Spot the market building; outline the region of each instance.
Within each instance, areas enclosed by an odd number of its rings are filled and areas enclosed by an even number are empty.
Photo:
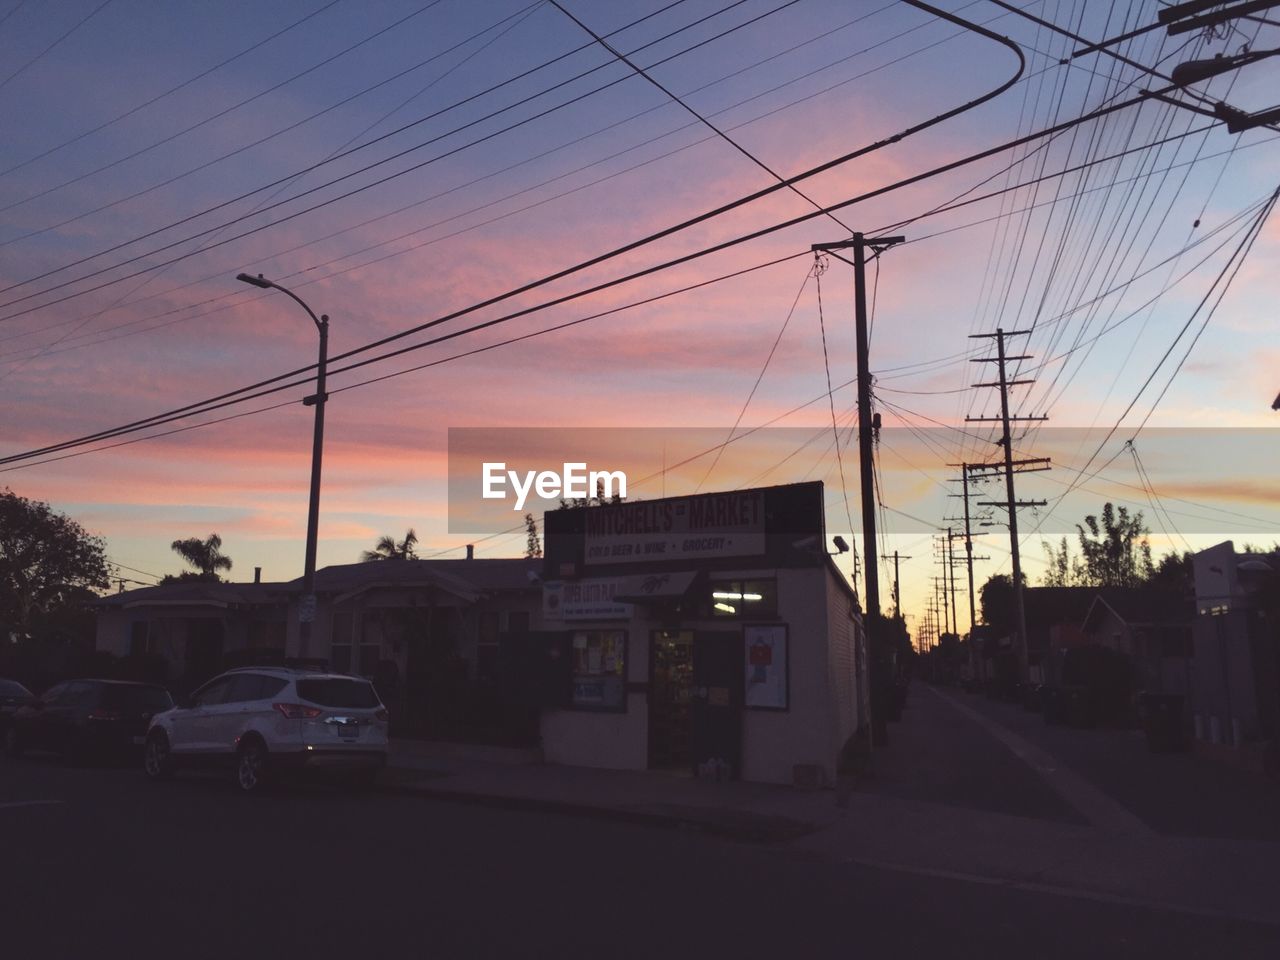
[[[856,594],[833,560],[825,532],[823,484],[812,483],[565,509],[545,513],[542,636],[555,641],[565,661],[567,685],[563,701],[543,708],[540,737],[549,762],[627,769],[671,769],[707,776],[773,783],[834,784],[838,756],[869,717],[866,641]]]

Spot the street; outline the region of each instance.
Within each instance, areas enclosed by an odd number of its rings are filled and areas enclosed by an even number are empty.
[[[1036,957],[1264,957],[1280,951],[1280,927],[1251,924],[848,862],[814,835],[802,844],[747,844],[684,831],[549,814],[475,807],[386,791],[363,794],[329,784],[287,784],[264,798],[240,797],[227,779],[189,774],[172,783],[152,784],[130,767],[67,768],[51,757],[33,757],[0,765],[0,830],[5,852],[3,941],[11,955],[58,958],[86,953],[183,957],[428,955],[433,956],[631,957],[737,955]],[[870,790],[891,790],[896,762],[912,762],[935,799],[971,805],[1024,804],[1026,816],[1071,819],[1074,815],[988,742],[980,727],[951,715],[926,691],[916,690],[911,710],[916,729],[951,728],[954,739],[937,744],[952,759],[919,766],[912,736],[903,736]],[[972,776],[953,776],[968,753],[979,773],[1006,777],[983,795]]]

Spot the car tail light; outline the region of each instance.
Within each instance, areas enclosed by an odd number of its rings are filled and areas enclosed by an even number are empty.
[[[300,704],[282,703],[276,702],[271,706],[288,719],[313,719],[320,716],[323,712],[320,708],[304,706]]]
[[[389,721],[389,712],[384,708],[380,708],[375,713],[375,717],[378,721],[385,722]]]
[[[100,708],[96,708],[87,715],[87,718],[91,720],[111,720],[120,719],[121,713],[116,710]]]

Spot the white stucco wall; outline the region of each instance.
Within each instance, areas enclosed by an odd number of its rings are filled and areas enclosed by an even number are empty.
[[[610,712],[579,710],[545,710],[541,719],[541,732],[545,760],[553,763],[614,769],[646,769],[648,765],[648,701],[645,693],[627,693],[626,711]],[[630,621],[575,622],[564,626],[566,630],[611,630],[624,629],[628,630],[626,676],[627,683],[647,682],[649,678],[649,623],[634,619]]]
[[[858,635],[849,614],[853,602],[826,567],[796,569],[727,571],[715,574],[726,579],[777,578],[780,621],[788,624],[789,709],[785,711],[743,709],[742,779],[755,782],[792,784],[795,764],[819,765],[828,784],[834,783],[838,750],[856,729],[860,707],[855,650]],[[627,695],[627,711],[620,713],[571,710],[544,710],[541,726],[544,754],[549,762],[618,769],[646,769],[648,765],[648,719],[647,694],[633,693]],[[627,682],[648,682],[651,632],[673,625],[647,619],[641,606],[629,623]],[[742,620],[681,620],[680,630],[742,633]],[[619,629],[620,621],[564,624],[565,630]]]
[[[833,719],[834,715],[829,676],[826,575],[822,568],[776,570],[780,619],[789,625],[789,707],[788,711],[743,710],[743,780],[784,784],[793,783],[795,764],[820,765],[831,782],[834,778]]]

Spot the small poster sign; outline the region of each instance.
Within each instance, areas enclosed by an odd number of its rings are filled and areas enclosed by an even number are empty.
[[[749,625],[744,628],[745,680],[744,704],[747,708],[785,710],[789,708],[788,647],[787,625],[783,624]]]

